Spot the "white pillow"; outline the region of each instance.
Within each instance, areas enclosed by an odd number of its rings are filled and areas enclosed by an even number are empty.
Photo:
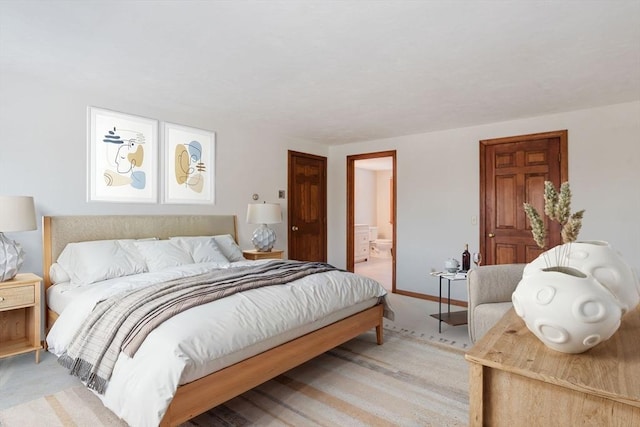
[[[194,262],[190,254],[175,242],[168,240],[156,240],[154,241],[135,241],[134,244],[146,262],[149,272],[155,272],[166,268],[189,264],[193,264]]]
[[[71,283],[78,286],[118,277],[141,273],[145,271],[145,265],[138,262],[119,245],[117,240],[102,240],[96,241],[69,243],[59,256],[57,262],[69,275]]]
[[[227,259],[231,262],[241,261],[245,260],[242,251],[235,241],[231,235],[227,234],[228,235],[221,235],[213,236],[220,249]]]
[[[222,263],[226,264],[230,262],[221,251],[213,237],[200,236],[202,237],[172,237],[171,240],[175,241],[184,249],[189,252],[195,263],[211,262]]]
[[[118,240],[118,243],[125,252],[130,256],[132,261],[138,265],[143,265],[145,272],[149,271],[145,259],[142,255],[137,247],[134,242],[153,241],[157,241],[157,238],[144,238],[134,240],[130,239],[124,240]]]
[[[49,275],[51,283],[55,284],[59,283],[70,282],[71,278],[64,268],[57,263],[54,263],[50,266]]]
[[[219,249],[229,262],[243,261],[245,259],[240,248],[237,244],[234,239],[229,233],[225,235],[207,236],[189,236],[171,237],[170,239],[176,240],[179,239],[207,238],[213,237]]]

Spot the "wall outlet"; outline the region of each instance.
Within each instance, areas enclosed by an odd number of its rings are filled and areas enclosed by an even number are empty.
[[[281,199],[285,199],[285,190],[279,190],[278,193],[278,198]]]
[[[472,216],[471,220],[471,224],[473,225],[477,225],[478,222],[477,217],[478,216],[473,215],[475,216]]]

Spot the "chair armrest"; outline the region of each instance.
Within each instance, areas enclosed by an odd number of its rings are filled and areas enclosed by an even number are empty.
[[[467,276],[467,281],[469,304],[478,305],[486,303],[511,302],[511,296],[522,277],[523,271],[526,264],[506,264],[502,265],[493,265],[483,266],[470,270]]]
[[[488,320],[480,318],[476,321],[476,307],[483,304],[504,303],[511,302],[511,296],[522,277],[523,271],[526,264],[504,264],[502,265],[493,265],[483,266],[470,270],[467,276],[468,304],[468,325],[469,335],[472,343],[474,343],[481,333],[486,332],[487,325],[482,325]]]

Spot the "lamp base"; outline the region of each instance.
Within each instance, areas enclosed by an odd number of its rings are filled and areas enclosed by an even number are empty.
[[[254,232],[251,240],[255,247],[258,252],[267,252],[271,251],[274,245],[276,240],[276,236],[275,231],[271,229],[265,224],[261,224]]]
[[[16,242],[7,238],[4,234],[0,232],[0,282],[8,281],[14,278],[18,272],[24,260],[24,252],[21,246]]]

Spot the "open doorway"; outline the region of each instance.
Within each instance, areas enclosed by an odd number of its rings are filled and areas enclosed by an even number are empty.
[[[347,156],[348,213],[347,226],[347,270],[378,280],[389,292],[395,292],[396,226],[396,151],[391,151]]]

